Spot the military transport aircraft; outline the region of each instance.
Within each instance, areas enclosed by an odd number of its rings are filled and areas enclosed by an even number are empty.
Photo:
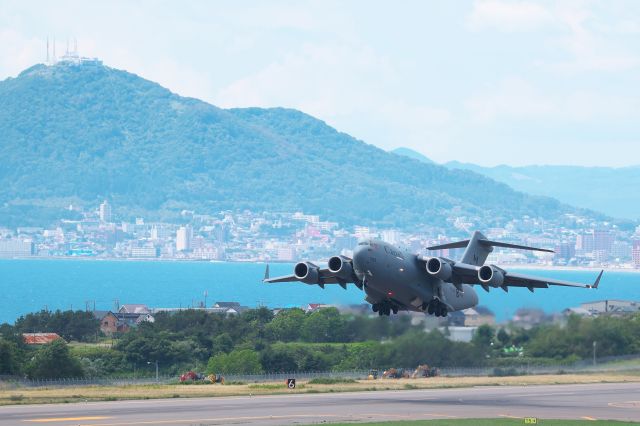
[[[376,240],[360,241],[354,251],[352,259],[344,256],[331,257],[326,268],[321,268],[310,262],[301,262],[296,264],[292,275],[270,278],[268,265],[265,272],[264,283],[292,282],[297,281],[322,287],[329,284],[337,284],[346,289],[347,283],[353,283],[367,294],[365,299],[380,316],[394,314],[402,310],[424,312],[438,316],[447,316],[448,312],[466,309],[478,305],[478,297],[472,286],[478,285],[488,292],[490,288],[500,288],[506,292],[511,287],[524,287],[532,292],[537,288],[547,288],[551,285],[587,288],[597,288],[603,274],[602,270],[593,284],[582,284],[513,273],[494,265],[483,265],[493,247],[500,247],[548,252],[554,251],[488,240],[482,233],[476,231],[470,239],[426,248],[430,250],[466,248],[461,260],[456,261],[442,257],[432,257],[403,251],[387,243]]]

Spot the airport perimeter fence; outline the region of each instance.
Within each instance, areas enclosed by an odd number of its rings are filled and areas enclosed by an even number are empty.
[[[442,367],[437,369],[440,376],[451,377],[505,376],[540,374],[562,374],[635,371],[640,370],[640,353],[635,355],[615,356],[597,359],[595,365],[592,359],[586,359],[571,363],[541,364],[529,363],[525,365],[503,366],[462,367]],[[29,387],[91,386],[108,386],[156,384],[179,384],[179,377],[175,375],[160,375],[157,380],[155,377],[97,377],[50,379],[32,379],[10,376],[0,376],[0,388]],[[285,372],[257,374],[223,374],[226,383],[240,383],[283,382],[290,377],[300,380],[310,380],[316,378],[355,379],[367,379],[371,370],[337,371]],[[382,378],[383,368],[377,368],[378,378]],[[412,374],[415,367],[402,369]]]

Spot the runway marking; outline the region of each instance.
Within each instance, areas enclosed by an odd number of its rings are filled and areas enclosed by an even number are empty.
[[[410,415],[394,414],[388,413],[367,413],[362,415],[369,417],[378,417],[383,418],[387,417],[400,418],[405,418],[410,419],[414,417]]]
[[[563,395],[565,396],[580,395],[580,393],[574,392],[560,392],[550,393],[541,392],[537,393],[515,394],[508,395],[514,397],[521,397],[542,396],[556,396]]]
[[[81,417],[71,417],[43,418],[33,419],[21,420],[24,422],[42,423],[55,422],[73,421],[96,420],[103,420],[108,419],[113,417],[101,416],[85,416]]]
[[[228,417],[183,419],[163,420],[141,421],[133,422],[129,421],[120,423],[91,423],[90,426],[111,426],[138,425],[173,424],[178,423],[191,424],[199,422],[219,422],[242,421],[258,420],[279,419],[302,418],[341,417],[349,417],[330,414],[295,414],[293,415],[276,415],[254,416],[248,416]]]
[[[588,416],[583,416],[580,418],[591,421],[595,421],[598,419]]]
[[[515,419],[521,419],[524,417],[513,416],[505,414],[499,414],[499,417],[501,417]]]
[[[441,413],[426,413],[422,415],[436,417],[456,418],[459,418],[459,416],[443,414]]]
[[[640,407],[640,401],[626,401],[622,402],[611,402],[607,404],[608,406],[616,408],[636,408]]]
[[[172,424],[179,423],[190,424],[198,422],[222,422],[243,421],[279,419],[306,418],[324,418],[328,417],[337,418],[353,418],[357,419],[378,418],[404,418],[411,419],[416,416],[410,415],[403,415],[388,413],[366,413],[368,414],[351,416],[327,414],[297,414],[287,415],[253,416],[223,417],[213,418],[191,419],[156,420],[148,421],[105,423],[92,423],[91,426],[112,426],[135,425],[164,424]],[[458,418],[456,416],[439,413],[426,413],[425,416],[435,417]]]

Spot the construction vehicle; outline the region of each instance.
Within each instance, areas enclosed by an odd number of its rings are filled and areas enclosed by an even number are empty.
[[[439,375],[439,371],[437,368],[433,367],[429,367],[429,365],[425,364],[423,365],[419,365],[416,369],[411,376],[411,378],[419,378],[434,377]]]
[[[195,371],[188,371],[188,372],[181,375],[180,377],[180,381],[181,383],[190,382],[203,381],[205,378],[204,374],[193,372]]]
[[[219,374],[209,374],[211,375],[207,376],[207,380],[214,384],[217,383],[224,384],[225,380],[223,376]]]
[[[397,379],[402,378],[408,378],[411,376],[410,375],[409,371],[408,371],[403,368],[395,369],[397,368],[390,368],[389,370],[385,370],[382,375],[382,378],[393,378]]]
[[[224,376],[217,374],[211,374],[207,376],[202,373],[197,373],[193,371],[189,371],[180,376],[180,383],[194,382],[203,381],[201,382],[207,381],[211,383],[219,383],[224,384]]]

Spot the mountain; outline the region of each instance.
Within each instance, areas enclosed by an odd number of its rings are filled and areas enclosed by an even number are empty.
[[[454,170],[389,153],[351,137],[300,111],[280,108],[221,109],[197,99],[181,97],[155,83],[130,73],[96,64],[74,65],[64,63],[53,66],[35,65],[15,77],[0,82],[0,224],[12,226],[53,220],[58,217],[73,215],[64,208],[70,203],[93,207],[106,197],[124,219],[143,214],[151,220],[176,218],[183,208],[206,214],[222,210],[287,211],[301,210],[345,223],[409,226],[422,223],[445,227],[451,213],[472,219],[477,226],[490,226],[523,214],[552,219],[577,210],[550,198],[528,195],[468,170]],[[584,211],[593,218],[599,215]]]
[[[610,216],[635,220],[640,219],[640,166],[616,168],[606,167],[548,166],[535,166],[513,167],[503,165],[494,167],[484,167],[473,164],[454,162],[444,164],[451,169],[461,169],[473,171],[509,185],[514,189],[533,194],[550,196],[569,204],[602,212]]]
[[[404,147],[400,147],[389,151],[392,153],[410,158],[429,164],[434,164],[434,162],[422,154],[414,150]]]

